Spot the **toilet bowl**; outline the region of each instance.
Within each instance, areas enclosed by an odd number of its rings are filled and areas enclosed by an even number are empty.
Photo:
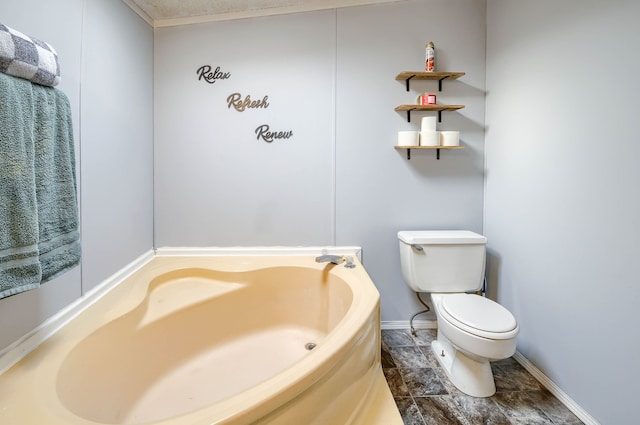
[[[402,274],[405,281],[415,292],[429,292],[436,315],[438,332],[436,340],[432,342],[432,350],[452,383],[464,393],[477,397],[490,397],[496,391],[490,361],[508,358],[515,353],[519,327],[514,317],[508,310],[497,303],[479,294],[483,286],[486,254],[486,237],[469,231],[455,230],[451,231],[402,231],[398,233]]]
[[[516,348],[516,338],[519,328],[514,318],[508,310],[489,299],[475,294],[456,293],[454,294],[431,294],[431,301],[437,317],[438,334],[437,339],[432,342],[432,349],[440,364],[453,384],[464,393],[477,397],[489,397],[496,392],[490,361],[504,359],[514,355]]]

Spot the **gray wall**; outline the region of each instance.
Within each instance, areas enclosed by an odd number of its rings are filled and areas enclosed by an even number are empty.
[[[69,98],[72,108],[80,193],[81,237],[83,252],[82,265],[37,289],[0,300],[0,349],[7,346],[136,258],[153,247],[152,226],[152,107],[152,56],[153,30],[122,2],[107,0],[65,0],[53,2],[42,0],[23,0],[19,2],[0,2],[0,22],[51,43],[60,55],[62,78],[59,87]]]
[[[635,359],[640,346],[638,308],[640,290],[640,189],[640,146],[637,126],[640,62],[638,55],[640,3],[634,0],[600,1],[551,1],[523,2],[488,0],[485,231],[490,245],[489,272],[492,295],[513,312],[521,327],[517,349],[602,424],[628,424],[637,421],[637,384],[640,380],[640,370]]]
[[[415,300],[415,294],[404,282],[400,273],[397,231],[402,230],[435,229],[467,229],[482,233],[484,133],[485,34],[485,1],[420,1],[340,9],[338,15],[336,133],[336,244],[341,245],[362,245],[365,266],[382,294],[382,321],[408,321],[412,314],[423,309]],[[420,119],[426,113],[414,113],[409,124],[405,113],[393,111],[396,105],[415,102],[417,93],[436,92],[438,103],[467,105],[458,112],[443,112],[439,130],[460,130],[464,150],[441,151],[441,159],[436,161],[436,152],[431,150],[413,150],[409,162],[405,152],[393,149],[399,130],[419,130]],[[424,70],[424,47],[429,40],[436,44],[437,70],[466,72],[459,81],[444,82],[442,92],[437,92],[437,83],[430,81],[411,82],[411,92],[407,94],[404,83],[394,79],[400,71]],[[436,320],[431,313],[419,319]]]
[[[401,279],[396,234],[399,229],[458,228],[482,231],[485,40],[485,2],[469,0],[449,1],[413,1],[280,16],[155,29],[155,246],[312,245],[362,245],[365,264],[382,295],[382,312],[384,321],[406,321],[418,307],[415,296]],[[443,92],[437,93],[439,103],[461,103],[467,106],[460,112],[444,113],[440,129],[460,129],[465,150],[443,151],[439,162],[434,151],[413,151],[409,162],[405,151],[395,151],[396,131],[419,128],[421,113],[415,113],[411,123],[393,107],[403,103],[413,103],[418,93],[437,90],[436,82],[413,82],[409,94],[395,76],[401,71],[423,69],[425,42],[432,40],[437,44],[439,69],[467,72],[463,80],[445,83]],[[225,99],[235,91],[259,100],[268,94],[270,107],[239,112],[229,108]],[[257,140],[253,130],[262,123],[294,132],[293,138],[269,143]],[[206,64],[232,75],[211,85],[197,79],[196,70]]]
[[[312,13],[158,29],[155,38],[155,184],[156,246],[303,245],[327,245],[332,243],[333,191],[333,121],[335,22],[335,11]],[[235,93],[261,101],[268,95],[267,108],[248,108],[241,112],[228,105],[227,97]],[[291,138],[272,141],[257,140],[256,129],[265,124],[274,130],[294,132]],[[204,65],[230,73],[230,77],[211,84],[198,77],[197,70]]]
[[[84,24],[81,116],[82,120],[81,149],[82,194],[83,290],[89,290],[133,260],[153,247],[153,29],[120,1],[92,0],[86,2],[86,19]]]

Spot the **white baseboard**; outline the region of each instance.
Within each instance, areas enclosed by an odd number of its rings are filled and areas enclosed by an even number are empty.
[[[381,329],[383,330],[406,329],[410,329],[410,322],[405,320],[406,321],[381,321]],[[437,322],[434,320],[414,320],[413,323],[415,329],[437,329]]]
[[[46,320],[41,324],[30,332],[1,351],[0,352],[0,375],[6,371],[45,341],[82,312],[119,284],[126,278],[152,260],[154,256],[153,249],[142,255],[91,290]]]
[[[516,352],[513,357],[520,364],[544,386],[550,392],[582,421],[586,425],[600,425],[598,421],[590,415],[572,399],[548,377],[519,352]]]

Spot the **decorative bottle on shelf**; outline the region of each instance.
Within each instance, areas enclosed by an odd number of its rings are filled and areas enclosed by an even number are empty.
[[[434,72],[435,70],[435,46],[433,42],[429,42],[426,46],[426,52],[425,71],[430,72]]]

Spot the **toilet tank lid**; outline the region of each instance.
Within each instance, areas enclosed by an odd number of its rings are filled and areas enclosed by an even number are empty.
[[[398,239],[403,242],[409,244],[486,244],[487,240],[485,236],[466,230],[421,230],[417,231],[402,231],[398,232]]]

